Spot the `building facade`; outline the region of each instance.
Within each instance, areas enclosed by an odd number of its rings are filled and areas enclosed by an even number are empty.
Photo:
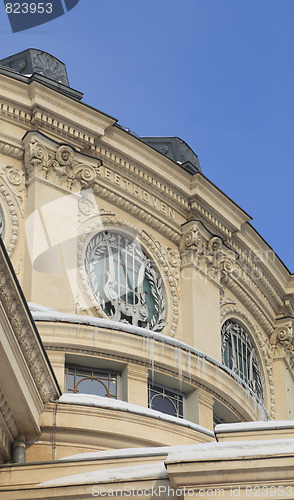
[[[82,94],[69,86],[65,65],[45,52],[31,49],[0,61],[1,116],[0,129],[0,217],[3,242],[1,284],[2,353],[5,361],[0,370],[0,388],[6,405],[0,406],[2,435],[0,491],[3,499],[91,498],[95,496],[214,496],[265,496],[294,498],[294,421],[293,361],[294,277],[250,224],[250,217],[203,175],[197,156],[183,140],[175,137],[138,137],[120,126],[115,119],[81,102]],[[20,328],[22,335],[15,360],[8,348]],[[8,285],[18,291],[10,296],[11,309],[5,307]],[[11,432],[4,411],[11,412],[16,428]],[[27,371],[26,383],[17,373]]]

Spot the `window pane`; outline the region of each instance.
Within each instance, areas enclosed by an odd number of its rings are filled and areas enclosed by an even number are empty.
[[[114,233],[101,232],[91,239],[87,247],[85,257],[85,271],[95,299],[110,318],[116,321],[128,322],[132,324],[160,331],[164,327],[165,307],[165,301],[162,288],[162,282],[148,257],[142,251],[138,242]]]
[[[168,398],[164,397],[161,395],[156,395],[152,400],[151,404],[151,408],[158,411],[171,415],[176,416],[176,409],[174,405]]]
[[[148,385],[148,393],[149,407],[155,410],[177,417],[183,418],[183,395],[177,391],[174,391],[169,388],[166,388],[162,386],[152,384],[149,380]]]
[[[65,371],[66,377],[66,385],[68,392],[90,394],[117,399],[117,374],[113,372],[94,370],[81,367],[75,368],[67,367]]]
[[[259,366],[255,350],[251,343],[249,336],[238,324],[230,320],[227,320],[222,327],[222,353],[223,363],[233,371],[248,384],[250,388],[254,391],[261,400],[263,400],[263,388],[262,375]]]

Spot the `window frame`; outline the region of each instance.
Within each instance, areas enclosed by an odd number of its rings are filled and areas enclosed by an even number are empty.
[[[164,395],[164,391],[166,391],[172,393],[177,397],[181,398],[181,399],[180,403],[182,407],[182,411],[180,412],[177,408],[177,415],[172,415],[169,413],[161,412],[161,413],[169,415],[174,416],[177,418],[185,419],[186,401],[186,395],[182,392],[176,389],[163,385],[151,380],[152,379],[148,379],[147,385],[148,385],[147,389],[148,393],[148,408],[153,409],[151,406],[150,395],[151,388],[159,389],[163,391],[163,397],[165,397],[170,400],[169,397]],[[159,410],[154,410],[157,411],[161,411]],[[171,400],[172,404],[175,404],[172,402]],[[157,393],[160,394],[160,392]],[[154,395],[153,398],[155,397]]]
[[[242,325],[239,321],[229,317],[223,324],[221,328],[221,339],[222,363],[244,381],[263,403],[264,399],[264,377],[257,354],[257,350],[251,336],[248,332],[247,328]]]
[[[68,388],[68,370],[73,370],[82,372],[78,375],[83,377],[83,374],[94,374],[94,376],[90,377],[86,377],[82,380],[91,379],[97,379],[100,383],[106,387],[104,383],[99,380],[99,375],[116,376],[116,397],[112,397],[107,395],[99,397],[104,397],[107,399],[121,400],[121,374],[119,371],[110,369],[102,368],[95,366],[84,366],[72,363],[66,363],[65,365],[64,378],[65,376],[64,389],[64,393],[75,394],[84,393],[80,391],[75,392],[74,390]],[[100,396],[98,394],[92,393],[88,395]],[[97,373],[97,377],[95,377],[95,371]],[[82,381],[81,379],[77,385]],[[109,389],[105,389],[109,392]],[[76,374],[73,376],[77,376]]]
[[[167,315],[166,308],[166,299],[162,276],[153,260],[144,249],[136,236],[114,229],[98,231],[88,242],[85,247],[84,260],[84,269],[88,285],[95,300],[109,319],[151,329],[160,332],[166,324],[165,320]],[[131,257],[134,268],[130,274],[129,266]],[[124,276],[125,283],[121,284],[121,276]],[[97,269],[102,266],[101,272],[97,273]],[[134,283],[137,279],[137,285],[134,289]],[[129,280],[132,285],[132,289],[129,288]]]

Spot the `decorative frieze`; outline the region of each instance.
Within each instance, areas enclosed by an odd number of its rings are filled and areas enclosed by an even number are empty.
[[[5,423],[10,434],[9,439],[10,437],[10,441],[14,439],[15,439],[18,434],[19,431],[17,425],[9,407],[3,393],[0,388],[0,414],[2,417]]]
[[[2,181],[0,187],[0,201],[3,212],[4,220],[4,240],[9,257],[11,255],[18,240],[19,224],[19,213],[16,206],[16,200],[13,193],[8,185],[7,179],[4,172],[2,171],[1,176]],[[19,208],[21,208],[23,214],[23,206]]]
[[[16,159],[22,159],[24,154],[24,151],[20,148],[6,142],[2,141],[0,141],[0,153],[4,154],[4,155],[12,157]]]
[[[4,116],[8,118],[11,118],[15,120],[27,123],[30,123],[31,119],[31,114],[19,108],[4,103],[0,103],[0,113]]]
[[[53,382],[52,375],[47,364],[45,362],[41,347],[37,339],[36,333],[24,307],[20,305],[20,298],[15,284],[12,278],[6,263],[3,259],[0,264],[0,295],[2,304],[18,342],[25,360],[32,374],[35,383],[39,391],[44,403],[51,399],[55,399],[59,396],[57,388]]]
[[[199,213],[199,215],[218,231],[222,234],[223,234],[226,239],[231,238],[232,234],[230,230],[223,224],[218,220],[205,208],[196,200],[194,200],[191,204],[190,209],[192,215],[193,213],[196,217]]]
[[[120,167],[120,171],[122,168],[127,174],[132,176],[141,186],[148,186],[152,187],[152,192],[156,191],[162,194],[172,202],[175,203],[185,210],[189,210],[189,204],[188,199],[182,196],[173,189],[168,186],[167,184],[162,182],[158,179],[141,169],[132,164],[130,161],[126,160],[120,156],[116,152],[115,154],[105,149],[105,147],[101,147],[97,146],[96,151],[101,157],[105,158],[106,162],[104,163],[108,163],[108,162]]]

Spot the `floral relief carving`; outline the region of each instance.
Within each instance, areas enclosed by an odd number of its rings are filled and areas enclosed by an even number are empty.
[[[278,325],[275,329],[270,338],[270,343],[272,347],[274,357],[278,357],[285,356],[288,358],[291,368],[294,369],[294,335],[293,337],[294,329],[294,318],[281,318],[276,321]]]
[[[25,178],[24,173],[20,170],[17,169],[10,166],[6,166],[1,174],[1,177],[6,180],[10,188],[13,192],[18,202],[19,207],[23,217],[24,215],[24,198]]]
[[[42,141],[39,134],[31,132],[24,137],[25,149],[25,164],[28,181],[35,177],[40,177],[59,185],[74,192],[78,192],[93,185],[97,177],[99,167],[103,163],[98,159],[87,158],[92,164],[79,162],[78,153],[69,145],[63,144],[56,148],[56,143],[46,138]]]
[[[211,234],[200,221],[191,221],[187,226],[187,230],[183,235],[180,244],[180,251],[182,267],[190,264],[194,265],[208,277],[213,279],[220,283],[222,279],[229,276],[234,271],[237,254],[233,251],[226,247],[221,238],[217,236],[211,236]]]
[[[56,399],[59,395],[48,366],[45,362],[40,344],[38,342],[35,332],[24,307],[20,303],[20,298],[15,283],[13,282],[5,261],[3,260],[0,265],[0,293],[2,305],[16,337],[23,355],[29,367],[35,383],[41,395],[43,402],[47,402],[51,399]]]
[[[8,184],[5,174],[2,173],[1,176],[2,180],[2,184],[0,187],[0,202],[3,213],[4,235],[4,240],[8,254],[10,257],[14,249],[18,239],[19,225],[19,212],[14,194],[11,190]],[[23,206],[22,208],[22,215],[23,213]]]

